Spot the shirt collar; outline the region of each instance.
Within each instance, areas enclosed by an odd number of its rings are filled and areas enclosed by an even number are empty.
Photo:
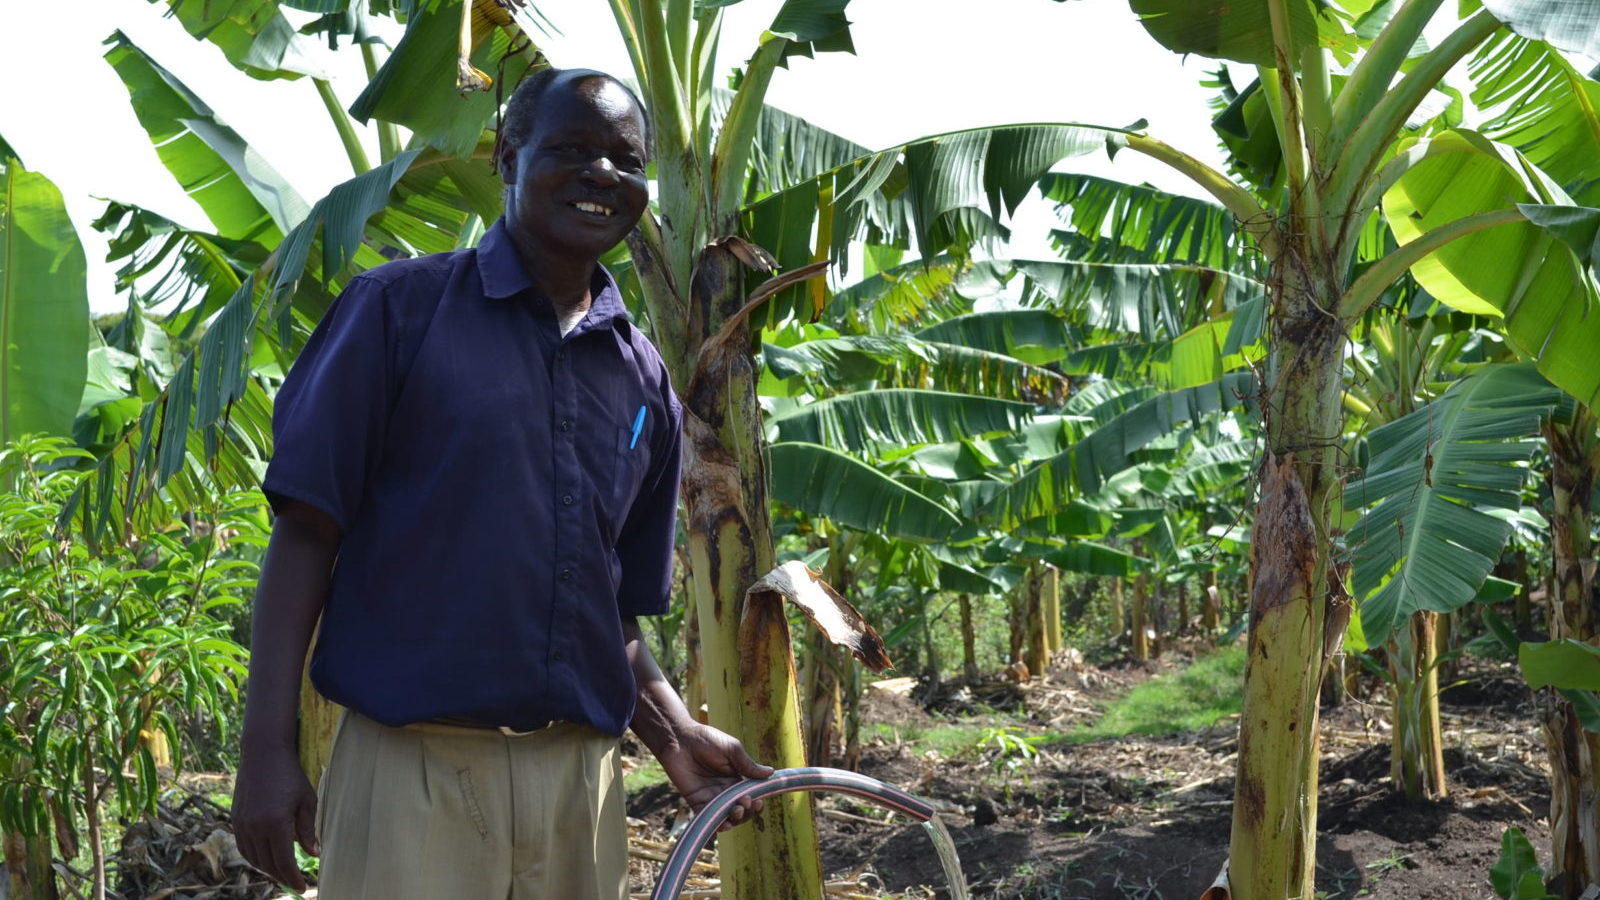
[[[485,296],[498,299],[511,298],[534,288],[533,283],[516,252],[502,218],[496,220],[480,240],[477,249],[477,263]],[[620,289],[609,271],[603,266],[596,266],[605,285],[591,298],[591,307],[583,320],[583,330],[589,330],[601,323],[608,322],[623,327],[629,324]]]

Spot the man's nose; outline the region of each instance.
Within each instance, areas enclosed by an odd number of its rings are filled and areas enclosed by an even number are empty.
[[[608,157],[600,156],[590,161],[584,169],[583,176],[585,180],[596,185],[609,186],[614,185],[620,182],[620,176],[616,168]]]

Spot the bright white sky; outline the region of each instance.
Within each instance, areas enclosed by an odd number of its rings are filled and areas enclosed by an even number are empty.
[[[1118,126],[1147,118],[1152,133],[1217,166],[1221,164],[1200,79],[1213,61],[1190,57],[1186,64],[1151,40],[1122,2],[1055,2],[1044,0],[855,0],[848,9],[857,52],[798,59],[774,78],[768,101],[875,150],[935,132],[1016,122],[1080,122]],[[62,22],[60,4],[0,0],[0,83],[10,86],[0,104],[0,131],[30,168],[48,175],[62,190],[89,255],[91,302],[97,312],[122,308],[112,291],[115,268],[104,263],[105,241],[89,225],[110,198],[145,206],[191,227],[207,227],[207,220],[167,173],[131,111],[126,90],[102,56],[101,40],[118,29],[187,84],[312,202],[352,173],[311,80],[260,82],[235,71],[212,44],[192,40],[177,22],[163,17],[164,5],[131,0],[74,0],[70,25]],[[538,3],[563,34],[539,40],[556,65],[590,67],[630,76],[629,64],[605,0]],[[774,0],[748,0],[728,9],[720,63],[724,73],[744,61],[780,4]],[[1071,168],[1195,194],[1187,181],[1137,154],[1124,152],[1113,165],[1100,156],[1070,161]],[[348,105],[366,83],[357,51],[328,53],[335,89]],[[1017,255],[1040,251],[1052,218],[1041,203],[1019,209]]]

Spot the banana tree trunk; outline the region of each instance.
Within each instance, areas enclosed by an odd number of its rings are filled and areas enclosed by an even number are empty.
[[[699,621],[704,684],[710,724],[739,738],[755,759],[778,768],[805,766],[806,750],[786,611],[778,600],[748,601],[744,592],[775,565],[760,409],[755,395],[758,373],[753,361],[748,327],[735,317],[743,302],[742,270],[732,252],[714,244],[700,252],[688,296],[689,333],[700,336],[693,347],[663,340],[662,350],[684,399],[684,458],[682,486],[694,608]],[[823,883],[810,802],[798,794],[785,794],[767,805],[757,826],[733,829],[718,837],[724,896],[741,900],[815,900]],[[635,263],[651,279],[658,262],[641,243],[630,241]]]
[[[52,846],[49,829],[41,827],[34,836],[28,836],[8,831],[0,833],[0,848],[3,852],[7,878],[0,895],[15,900],[58,900],[59,895],[52,865]]]
[[[811,766],[831,766],[838,740],[840,722],[839,671],[842,653],[824,634],[817,630],[810,636],[806,664],[800,681],[806,698],[806,721],[807,757]]]
[[[1038,678],[1044,678],[1049,659],[1044,577],[1041,564],[1035,563],[1026,579],[1025,595],[1026,599],[1027,654],[1025,660],[1032,676]]]
[[[1060,570],[1052,566],[1046,566],[1044,572],[1044,609],[1047,644],[1047,653],[1052,655],[1061,650],[1063,643],[1061,602],[1060,593]]]
[[[1113,577],[1111,584],[1111,603],[1110,614],[1111,636],[1113,643],[1119,638],[1126,633],[1126,612],[1124,607],[1123,582],[1122,577]]]
[[[1391,749],[1391,776],[1409,798],[1438,799],[1448,795],[1443,759],[1443,739],[1438,700],[1437,639],[1437,613],[1423,611],[1414,615],[1406,632],[1390,642],[1388,647],[1394,684],[1391,694],[1394,720]]]
[[[1548,593],[1550,638],[1600,643],[1600,629],[1595,610],[1591,503],[1600,459],[1595,416],[1580,406],[1572,424],[1545,427],[1552,463],[1549,481],[1552,500],[1551,530],[1554,583]],[[1550,688],[1541,691],[1540,702],[1552,776],[1551,827],[1553,884],[1565,900],[1578,897],[1591,883],[1600,882],[1600,736],[1584,731],[1570,702]]]
[[[695,594],[686,554],[679,562],[683,575],[683,594],[685,605],[683,625],[685,664],[683,679],[683,693],[686,705],[696,720],[704,723],[708,722],[707,700],[700,632],[700,623],[695,602]]]
[[[1142,572],[1135,579],[1131,610],[1132,653],[1134,658],[1140,660],[1148,660],[1151,655],[1148,618],[1148,576]]]
[[[978,672],[975,647],[976,640],[973,622],[973,613],[971,595],[963,593],[958,597],[963,658],[963,674],[968,683],[975,683],[978,679]]]
[[[1189,624],[1189,602],[1187,590],[1187,582],[1181,580],[1177,585],[1178,615],[1176,624],[1172,631],[1174,637],[1181,635],[1187,628]]]
[[[1338,647],[1350,606],[1339,580],[1330,578],[1329,549],[1332,544],[1330,513],[1338,498],[1329,496],[1340,479],[1332,449],[1341,432],[1339,395],[1342,387],[1343,322],[1329,314],[1335,299],[1287,258],[1276,265],[1277,285],[1272,311],[1265,415],[1268,439],[1252,541],[1250,581],[1250,623],[1228,872],[1233,900],[1283,900],[1313,897],[1319,745],[1318,699],[1326,661]]]
[[[1009,645],[1008,644],[1009,660],[1013,663],[1022,663],[1026,665],[1024,654],[1026,644],[1028,619],[1026,614],[1027,600],[1026,578],[1012,592],[1008,602]]]
[[[758,413],[743,403],[720,403],[709,408],[729,410],[720,433],[700,414],[708,409],[692,399],[687,411],[684,491],[696,608],[699,618],[707,700],[711,723],[741,739],[756,759],[779,768],[806,765],[787,616],[779,602],[746,605],[743,592],[775,564],[763,477],[741,478],[741,472],[760,472]],[[800,794],[787,794],[768,804],[759,827],[736,828],[718,837],[725,897],[814,899],[821,892],[821,873],[810,803]],[[753,402],[754,374],[747,362],[742,371],[731,373],[725,389]]]
[[[1220,622],[1220,592],[1217,585],[1216,572],[1212,571],[1210,575],[1209,582],[1205,589],[1202,610],[1201,626],[1206,638],[1210,640],[1214,638]]]

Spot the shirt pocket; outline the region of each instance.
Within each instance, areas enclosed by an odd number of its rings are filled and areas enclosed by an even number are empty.
[[[650,450],[647,429],[641,429],[637,438],[631,424],[618,429],[615,452],[616,456],[608,506],[611,511],[616,533],[619,535],[633,505],[638,498],[641,486],[650,462]]]

